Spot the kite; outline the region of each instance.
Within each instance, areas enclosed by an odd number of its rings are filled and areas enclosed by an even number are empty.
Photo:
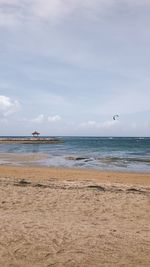
[[[111,118],[113,118],[113,120],[115,120],[120,117],[118,116],[120,115],[115,114],[117,115],[115,115]]]

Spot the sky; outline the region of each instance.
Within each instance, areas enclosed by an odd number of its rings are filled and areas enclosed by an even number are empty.
[[[43,135],[61,136],[65,135],[82,136],[150,136],[150,0],[46,0],[0,0],[0,135],[29,135],[36,130]],[[119,118],[113,120],[113,114],[118,114]]]

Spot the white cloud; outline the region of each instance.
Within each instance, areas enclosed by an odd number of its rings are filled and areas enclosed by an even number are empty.
[[[16,25],[22,21],[26,18],[26,14],[27,10],[29,7],[30,6],[26,4],[24,0],[18,1],[20,0],[0,0],[0,26],[12,26]]]
[[[73,13],[77,13],[78,15],[82,13],[86,14],[89,16],[90,13],[98,13],[96,12],[112,7],[115,2],[115,0],[81,0],[70,0],[72,1],[64,0],[50,0],[52,1],[46,0],[36,0],[32,1],[32,6],[31,11],[32,9],[32,14],[36,17],[38,17],[45,20],[46,19],[55,22],[59,21],[67,17],[67,16],[71,16]]]
[[[39,123],[39,124],[43,122],[44,120],[44,116],[45,115],[41,114],[35,118],[30,120],[32,122]]]
[[[66,3],[66,1],[58,0],[50,0],[52,1],[46,0],[39,0],[37,1],[33,1],[32,6],[32,13],[36,18],[47,19],[52,20],[50,21],[55,21],[61,19],[65,16],[71,12],[72,8],[69,3]]]
[[[81,0],[70,0],[72,1],[64,0],[31,0],[30,3],[31,11],[33,16],[38,17],[44,19],[48,19],[52,21],[58,21],[64,18],[73,14],[73,13],[82,14],[87,14],[88,16],[94,14],[104,14],[107,12],[109,12],[117,7],[123,5],[125,8],[125,6],[129,8],[145,7],[150,7],[150,2],[147,0],[124,0],[120,3],[118,3],[118,0]]]
[[[24,0],[0,0],[0,25],[4,26],[4,24],[7,26],[13,24],[17,22],[22,22],[30,20],[38,20],[36,19],[44,20],[48,20],[51,22],[58,22],[67,17],[72,15],[74,13],[87,15],[89,17],[93,17],[93,15],[104,14],[113,10],[117,7],[122,5],[129,8],[137,8],[142,7],[146,8],[150,7],[150,1],[146,0],[140,1],[142,0],[122,0],[121,4],[116,0],[75,0],[69,0],[71,1],[65,0]]]
[[[102,123],[100,128],[107,129],[113,128],[115,126],[120,122],[116,120],[114,121],[115,120],[111,121],[106,121]]]
[[[56,122],[61,120],[61,117],[59,115],[51,116],[46,117],[44,114],[41,114],[37,116],[37,117],[29,119],[27,118],[22,119],[22,121],[24,121],[34,123],[40,124],[44,122],[48,122],[46,121],[51,122]]]
[[[101,109],[102,113],[107,114],[115,114],[116,112],[119,114],[129,114],[138,112],[142,112],[148,110],[149,110],[150,105],[149,104],[150,92],[149,88],[141,88],[143,89],[137,88],[126,88],[128,89],[121,90],[114,94],[114,97],[112,94],[111,97],[107,102],[107,106],[105,102],[105,105],[101,104]]]
[[[45,118],[43,114],[42,114],[38,115],[38,116],[34,118],[29,118],[31,119],[27,118],[23,118],[19,120],[22,122],[35,123],[39,124],[44,122]]]
[[[49,116],[48,119],[49,122],[56,122],[61,120],[61,117],[58,115],[54,115],[56,116]]]
[[[107,129],[114,128],[115,125],[118,124],[119,121],[115,120],[115,122],[113,119],[112,121],[98,122],[94,121],[90,121],[84,122],[79,125],[79,128],[83,128],[87,129],[85,128],[89,129],[91,128],[95,129],[93,128],[98,129]]]
[[[0,115],[4,116],[5,117],[6,117],[18,111],[20,107],[20,105],[18,101],[17,100],[13,100],[6,96],[2,95],[0,95]]]
[[[16,24],[17,23],[17,19],[15,18],[16,17],[10,14],[5,14],[1,13],[0,16],[0,26],[11,26]]]

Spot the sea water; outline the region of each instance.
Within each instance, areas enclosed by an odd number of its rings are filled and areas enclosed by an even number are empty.
[[[48,155],[45,158],[37,161],[36,164],[43,166],[56,167],[84,168],[93,169],[119,171],[126,171],[143,172],[150,173],[150,137],[58,137],[63,141],[62,143],[54,144],[0,144],[0,151],[1,155],[4,153],[19,155],[22,154],[36,154],[40,153]],[[0,164],[4,164],[3,158],[1,156]],[[7,158],[7,164],[11,163]]]

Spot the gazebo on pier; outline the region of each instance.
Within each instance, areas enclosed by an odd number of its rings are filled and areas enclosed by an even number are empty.
[[[33,138],[34,137],[36,136],[37,137],[41,134],[39,132],[35,131],[32,133]]]

